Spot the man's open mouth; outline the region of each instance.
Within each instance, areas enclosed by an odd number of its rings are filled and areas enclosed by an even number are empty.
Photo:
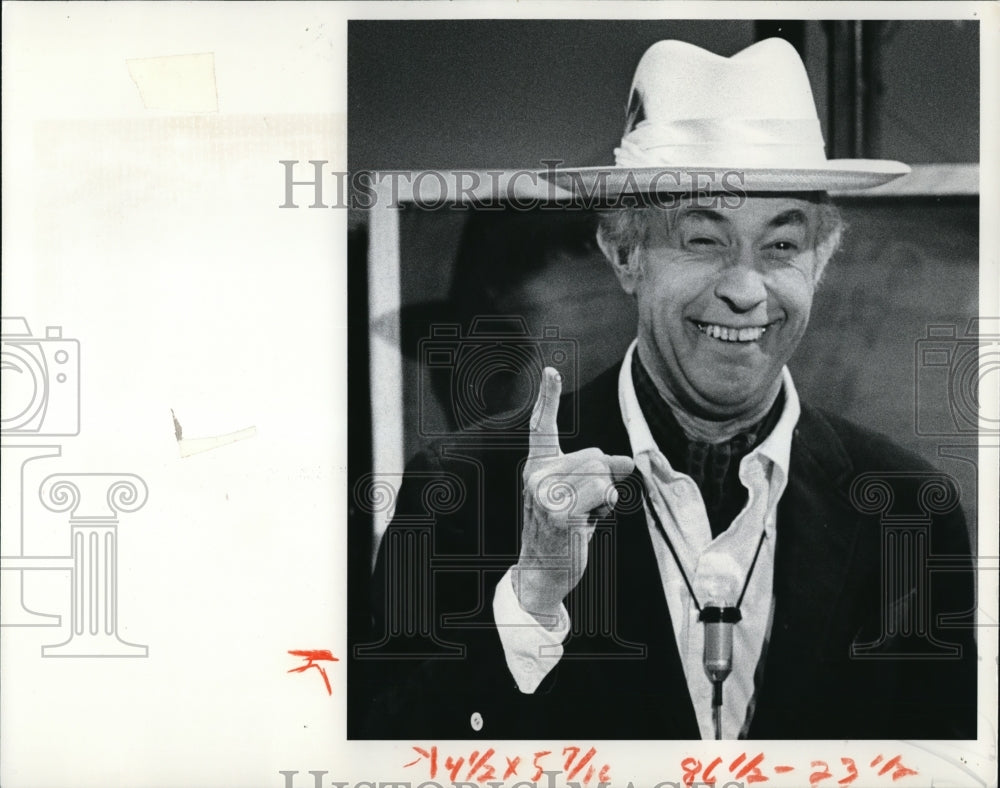
[[[748,343],[760,340],[772,324],[761,326],[739,327],[729,327],[715,324],[693,321],[700,332],[714,339],[727,342]]]

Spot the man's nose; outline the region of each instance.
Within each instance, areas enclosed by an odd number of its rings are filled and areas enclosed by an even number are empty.
[[[755,264],[752,251],[740,251],[738,258],[734,258],[731,263],[721,270],[715,288],[715,295],[726,303],[734,312],[741,313],[749,312],[767,300],[767,291],[762,273]]]

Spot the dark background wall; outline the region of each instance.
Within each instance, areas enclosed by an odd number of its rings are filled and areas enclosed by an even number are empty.
[[[507,21],[356,21],[349,23],[349,163],[351,169],[479,168],[539,167],[544,158],[579,165],[610,163],[624,123],[624,108],[635,66],[648,45],[665,38],[679,38],[728,56],[753,43],[756,33],[753,20]],[[878,139],[871,142],[878,155],[914,163],[979,161],[978,23],[945,21],[905,21],[882,24],[878,37],[879,83]],[[824,126],[828,120],[828,37],[821,21],[808,21],[801,30],[803,52]]]

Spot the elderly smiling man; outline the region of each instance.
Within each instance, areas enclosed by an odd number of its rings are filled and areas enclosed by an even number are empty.
[[[841,237],[841,221],[825,190],[869,187],[907,172],[898,162],[827,161],[804,68],[794,50],[781,40],[767,40],[726,59],[681,42],[660,42],[648,51],[638,66],[616,167],[575,171],[576,182],[643,198],[602,214],[597,241],[638,312],[638,333],[621,364],[565,398],[557,371],[545,369],[526,445],[444,446],[425,453],[412,464],[375,572],[376,609],[397,616],[401,587],[424,589],[434,631],[387,667],[368,714],[370,735],[383,737],[508,738],[975,738],[975,646],[970,629],[940,629],[939,613],[967,614],[974,606],[970,574],[888,584],[885,530],[857,482],[877,478],[881,494],[916,502],[919,486],[941,476],[884,438],[800,402],[786,365],[806,330],[817,285]],[[429,549],[456,570],[434,573],[391,552],[392,536],[427,509],[426,482],[446,478],[461,481],[459,501],[437,515]],[[958,508],[935,516],[927,548],[937,555],[968,556],[968,536]],[[734,172],[746,190],[738,200],[717,191]],[[393,629],[380,619],[376,638]]]

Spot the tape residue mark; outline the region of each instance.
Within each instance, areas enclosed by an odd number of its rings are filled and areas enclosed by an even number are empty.
[[[183,429],[171,408],[171,413],[174,426],[174,433],[182,458],[187,457],[233,443],[250,438],[256,435],[256,427],[252,426],[241,430],[216,436],[197,438],[183,438]]]
[[[213,53],[204,53],[144,58],[125,59],[130,76],[137,87],[145,109],[179,112],[218,112],[218,100]]]
[[[181,425],[178,420],[173,410],[171,408],[171,414],[174,426],[175,435],[175,439],[179,442],[183,439],[183,431]]]

